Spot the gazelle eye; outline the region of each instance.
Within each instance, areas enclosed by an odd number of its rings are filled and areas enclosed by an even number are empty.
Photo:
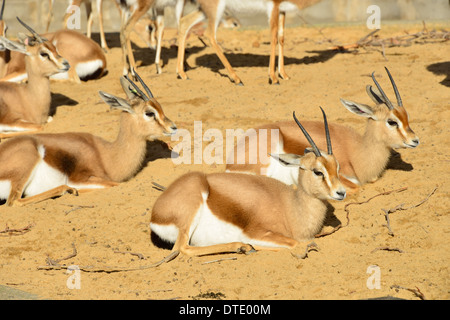
[[[151,117],[155,118],[155,113],[151,111],[147,111],[146,113],[145,111],[145,115],[150,118],[153,118]]]
[[[324,174],[322,172],[314,169],[313,172],[316,176],[322,176],[323,178]]]
[[[42,52],[41,51],[40,56],[44,58],[49,59],[49,57],[50,57],[48,53],[44,52]]]
[[[387,121],[388,125],[392,127],[398,127],[398,123],[395,121],[390,119],[388,120]]]

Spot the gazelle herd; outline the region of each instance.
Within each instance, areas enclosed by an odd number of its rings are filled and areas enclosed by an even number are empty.
[[[183,16],[184,0],[115,0],[121,15],[120,42],[122,53],[123,73],[120,80],[126,99],[98,90],[100,98],[112,108],[120,111],[120,124],[115,141],[107,141],[92,134],[75,132],[43,133],[51,105],[51,77],[69,79],[77,83],[82,79],[106,74],[106,56],[102,49],[108,49],[101,22],[101,46],[75,30],[63,30],[41,35],[18,17],[19,22],[28,30],[29,36],[19,35],[19,41],[7,39],[3,15],[6,4],[3,0],[0,15],[0,106],[0,139],[6,139],[0,142],[0,200],[5,200],[7,206],[21,206],[43,201],[69,193],[77,195],[86,191],[116,186],[134,177],[142,167],[147,152],[146,141],[175,134],[177,127],[167,116],[149,88],[138,74],[130,40],[131,33],[140,19],[152,8],[156,14],[157,51],[155,65],[161,74],[159,62],[164,23],[164,9],[169,6],[175,8],[178,31],[177,77],[187,79],[183,66],[187,34],[195,24],[207,19],[206,35],[235,85],[243,83],[226,58],[216,40],[217,28],[225,12],[265,12],[269,18],[270,36],[269,84],[279,83],[279,78],[290,79],[284,68],[284,28],[286,12],[303,9],[321,0],[196,0],[197,8]],[[259,125],[255,130],[265,129],[278,130],[279,141],[269,142],[266,150],[278,150],[271,155],[269,164],[229,161],[225,171],[211,174],[192,172],[179,177],[154,202],[150,224],[152,233],[173,246],[173,254],[200,255],[261,250],[293,249],[300,241],[314,237],[321,229],[331,200],[343,201],[348,193],[357,191],[360,186],[377,180],[385,170],[393,149],[415,148],[420,141],[410,127],[409,117],[390,71],[386,68],[397,102],[391,101],[372,73],[372,79],[376,87],[367,84],[366,91],[373,103],[369,105],[340,98],[342,105],[353,114],[366,118],[366,128],[363,135],[344,125],[328,121],[322,108],[323,121],[300,121],[294,111],[293,120]],[[244,147],[248,159],[250,149],[245,136],[234,148]],[[92,21],[91,1],[84,1],[88,8],[89,34]],[[97,0],[97,10],[101,15],[102,1]],[[275,65],[278,44],[278,71]],[[144,90],[140,89],[134,80],[139,81]],[[70,3],[80,5],[81,0]]]

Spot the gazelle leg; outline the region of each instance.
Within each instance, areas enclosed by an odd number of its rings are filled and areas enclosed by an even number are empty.
[[[157,15],[156,22],[157,42],[156,50],[155,63],[157,71],[157,74],[161,74],[162,72],[160,61],[161,51],[162,41],[164,30],[164,16],[162,15]]]
[[[133,30],[135,25],[140,18],[144,15],[153,4],[155,0],[151,0],[146,2],[135,11],[134,11],[130,17],[127,16],[126,12],[122,12],[122,23],[120,33],[120,39],[122,51],[123,69],[123,74],[127,75],[130,70],[132,75],[134,78],[134,70],[136,69],[136,65],[134,57],[132,50],[130,36]]]
[[[216,32],[217,26],[215,22],[211,18],[208,22],[208,26],[206,31],[205,34],[209,39],[211,44],[222,63],[228,71],[231,79],[235,84],[242,85],[242,81],[241,80],[233,69],[227,58],[225,56],[222,50],[218,44],[217,45],[216,36]]]
[[[183,232],[180,230],[178,237],[174,246],[172,252],[178,251],[188,256],[197,256],[217,254],[226,253],[243,253],[252,251],[254,249],[251,245],[240,242],[234,242],[230,243],[199,247],[189,246],[189,236],[187,232]]]
[[[269,84],[279,84],[279,81],[275,71],[275,64],[276,48],[278,40],[279,14],[279,3],[275,2],[274,3],[270,18],[270,27],[271,43],[271,47],[268,74],[269,72]]]
[[[99,23],[100,31],[101,47],[105,50],[103,51],[108,51],[109,49],[109,48],[106,41],[104,29],[103,20],[102,9],[103,11],[103,0],[97,0],[97,10]]]
[[[205,19],[204,13],[198,10],[197,10],[181,18],[179,23],[178,32],[178,47],[177,64],[176,71],[178,78],[185,80],[188,78],[184,70],[185,51],[187,34],[192,27],[197,23]]]
[[[97,190],[101,188],[107,188],[114,187],[119,185],[119,183],[112,181],[96,177],[91,177],[86,181],[82,183],[86,185],[86,189],[81,186],[77,188],[79,194]],[[95,185],[95,187],[89,187],[89,185]]]
[[[279,51],[278,56],[278,72],[281,78],[285,80],[287,80],[291,78],[286,74],[285,70],[284,59],[284,41],[285,19],[285,12],[280,12],[279,20],[278,35],[278,47]]]
[[[34,134],[37,133],[43,129],[43,126],[41,125],[30,123],[21,122],[16,125],[24,129],[23,131],[5,132],[0,132],[0,139],[5,139],[14,137],[18,136]],[[14,125],[13,123],[12,126]]]
[[[86,11],[87,19],[87,37],[91,38],[92,29],[93,19],[92,4],[90,1],[86,1],[88,2],[85,2]]]
[[[62,185],[42,193],[30,197],[15,199],[12,201],[8,200],[7,205],[12,206],[23,206],[36,203],[55,197],[61,196],[67,193],[78,195],[78,194],[77,190],[66,185]]]

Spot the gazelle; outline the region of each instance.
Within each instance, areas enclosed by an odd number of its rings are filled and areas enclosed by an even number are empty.
[[[117,5],[120,9],[121,13],[121,19],[120,40],[122,51],[123,75],[126,75],[130,72],[134,78],[135,77],[134,72],[136,68],[136,64],[132,50],[130,38],[132,32],[136,24],[139,20],[154,4],[156,0],[115,0]]]
[[[275,70],[275,59],[277,42],[279,45],[279,53],[278,70],[282,78],[287,79],[289,78],[284,69],[284,35],[285,13],[294,9],[294,5],[300,10],[313,5],[322,0],[289,0],[285,1],[281,0],[197,0],[199,5],[199,9],[181,18],[180,22],[178,42],[177,73],[178,77],[182,79],[187,79],[187,76],[183,69],[186,40],[186,36],[192,26],[206,18],[208,21],[207,30],[205,34],[208,38],[217,55],[228,72],[232,81],[236,84],[242,85],[242,82],[223,53],[216,41],[216,36],[217,28],[223,14],[226,9],[232,12],[236,12],[249,11],[250,13],[260,11],[265,12],[269,15],[269,20],[271,40],[271,47],[269,65],[269,83],[274,84],[280,83]]]
[[[153,13],[151,18],[149,14],[143,16],[135,25],[134,30],[149,47],[155,50],[155,63],[157,74],[162,74],[161,61],[161,56],[162,40],[165,27],[164,16],[164,11],[166,7],[174,7],[175,21],[177,27],[182,14],[186,0],[155,0],[152,9]]]
[[[347,194],[338,176],[339,165],[333,154],[325,114],[322,109],[327,135],[327,152],[321,152],[293,113],[295,120],[312,147],[302,156],[294,154],[271,155],[282,164],[299,168],[298,175],[299,186],[296,190],[276,180],[267,177],[235,173],[223,173],[205,174],[198,172],[189,173],[174,181],[155,202],[152,212],[150,225],[151,231],[163,240],[174,244],[172,254],[179,252],[188,255],[206,255],[218,253],[246,251],[254,249],[278,250],[282,248],[294,248],[299,241],[311,238],[321,229],[326,215],[328,199],[343,200]]]
[[[40,130],[43,124],[48,120],[51,101],[50,82],[49,77],[54,74],[67,71],[70,67],[66,59],[60,56],[54,46],[37,34],[34,30],[18,19],[33,35],[25,39],[22,43],[11,41],[4,37],[0,37],[0,41],[8,50],[22,52],[25,56],[25,64],[28,77],[28,83],[22,84],[7,82],[0,82],[0,138],[8,137],[27,132]]]
[[[42,38],[52,43],[58,53],[66,59],[70,65],[68,72],[61,72],[50,77],[52,80],[69,80],[79,84],[83,80],[97,79],[101,77],[106,73],[107,67],[107,62],[106,57],[103,51],[97,43],[80,33],[74,30],[60,30],[54,33],[42,34]],[[0,81],[6,81],[19,82],[27,79],[27,75],[25,63],[25,55],[18,52],[10,53],[10,58],[7,64],[6,69]]]
[[[340,179],[352,191],[356,191],[359,186],[377,180],[386,168],[392,149],[405,148],[415,148],[419,143],[419,139],[410,127],[408,114],[404,106],[396,85],[388,69],[385,68],[390,80],[397,99],[397,106],[391,102],[377,81],[372,72],[372,78],[377,88],[367,85],[366,91],[375,104],[371,106],[347,100],[341,99],[341,103],[352,113],[367,118],[365,133],[361,135],[351,128],[337,124],[330,124],[330,130],[335,140],[334,145],[335,155],[340,165]],[[228,164],[226,170],[230,172],[242,172],[267,175],[288,184],[297,184],[297,168],[289,168],[281,166],[271,159],[269,163],[264,164],[258,159],[257,164],[251,164],[247,161],[243,164],[238,164],[236,158],[227,160]],[[268,139],[268,150],[278,150],[280,152],[301,154],[309,142],[296,134],[295,122],[276,122],[255,129],[258,136],[261,129],[269,130],[273,129],[278,130],[279,140],[276,146],[271,146],[271,140]],[[316,121],[305,121],[304,125],[320,148],[324,146],[326,140],[323,132],[323,123]],[[245,148],[246,158],[248,160],[249,147],[245,140],[241,139],[235,147],[235,155],[238,148]]]
[[[133,177],[140,168],[145,157],[146,149],[146,141],[165,135],[170,135],[176,132],[177,128],[171,120],[166,117],[161,106],[153,96],[150,90],[136,73],[137,77],[147,92],[147,96],[131,81],[126,78],[121,78],[122,87],[128,97],[128,101],[119,97],[100,91],[100,96],[111,108],[123,111],[120,116],[120,128],[116,141],[110,142],[88,133],[41,134],[17,137],[6,141],[0,144],[0,199],[7,199],[6,204],[10,206],[34,203],[54,197],[62,195],[67,192],[74,193],[86,191],[92,189],[112,187]]]

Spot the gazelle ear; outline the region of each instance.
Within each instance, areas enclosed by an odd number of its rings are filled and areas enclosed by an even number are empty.
[[[99,90],[99,94],[102,99],[109,105],[111,109],[119,109],[123,111],[127,112],[131,114],[135,114],[135,112],[128,102],[126,100],[104,92]]]
[[[5,48],[12,51],[16,51],[26,55],[30,55],[29,54],[26,49],[26,45],[23,44],[18,42],[12,41],[4,37],[0,37],[0,42],[4,48]]]
[[[351,112],[357,115],[377,120],[371,107],[367,105],[358,103],[340,98],[341,103]]]
[[[302,156],[295,154],[268,154],[272,157],[277,160],[282,164],[285,166],[289,166],[290,167],[294,166],[297,167],[301,166],[301,160]]]
[[[130,81],[123,76],[121,78],[120,76],[120,81],[122,88],[127,96],[128,99],[131,100],[137,98],[139,98],[145,100],[141,92],[137,91],[135,87],[130,83]]]

